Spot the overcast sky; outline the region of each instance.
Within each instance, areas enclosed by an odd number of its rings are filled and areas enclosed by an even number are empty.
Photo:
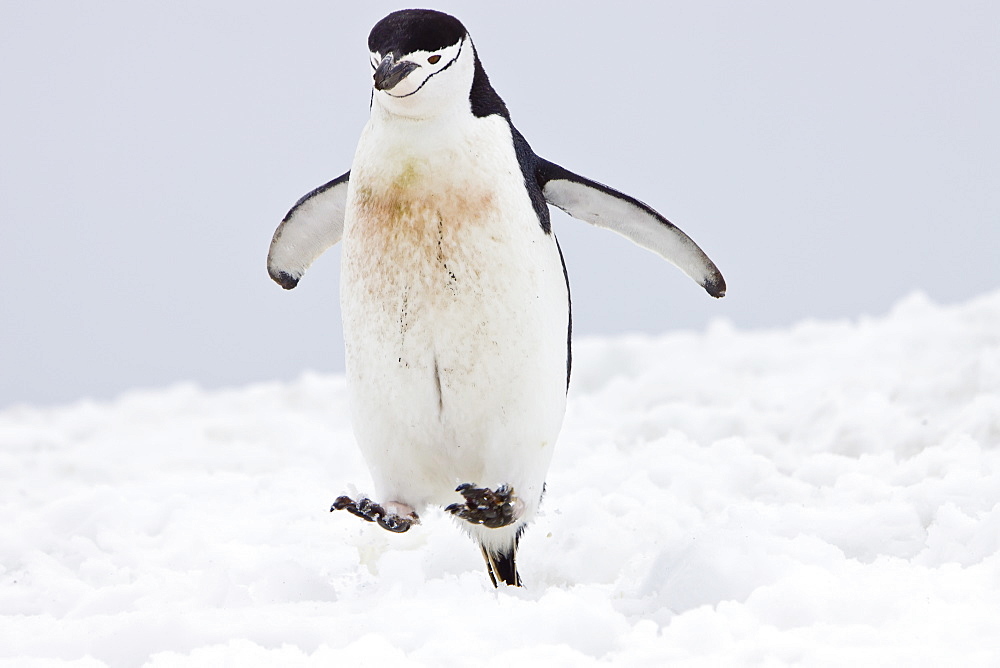
[[[1000,2],[716,2],[604,3],[536,2],[436,3],[466,23],[493,83],[536,153],[631,194],[658,209],[695,239],[724,272],[730,289],[725,300],[713,300],[675,268],[619,237],[558,214],[553,216],[570,274],[578,335],[698,329],[721,317],[742,328],[778,327],[809,318],[855,318],[884,312],[900,297],[920,289],[937,301],[954,302],[1000,288]],[[36,2],[1,0],[0,25],[0,405],[112,397],[126,389],[193,380],[209,388],[296,377],[306,368],[330,373],[344,368],[338,299],[339,249],[331,249],[290,293],[267,278],[265,256],[272,232],[288,208],[305,192],[347,170],[368,112],[370,78],[366,39],[372,24],[399,4],[319,2]]]

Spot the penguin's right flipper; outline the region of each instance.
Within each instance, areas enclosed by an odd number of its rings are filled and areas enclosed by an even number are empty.
[[[343,231],[350,171],[304,195],[286,215],[276,230],[272,239],[267,260],[268,272],[272,279],[286,289],[293,289],[309,266],[328,248],[340,241]]]
[[[656,253],[676,266],[705,289],[713,297],[723,297],[726,291],[726,283],[721,273],[713,262],[690,237],[651,207],[624,193],[574,173],[556,164],[537,157],[535,176],[546,202],[583,221],[615,231],[635,243]]]

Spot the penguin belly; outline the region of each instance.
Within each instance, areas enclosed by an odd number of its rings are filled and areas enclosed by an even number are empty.
[[[341,293],[347,372],[355,434],[381,500],[400,502],[419,510],[428,504],[446,504],[461,500],[454,487],[467,482],[492,487],[509,484],[524,504],[520,525],[535,513],[565,409],[567,364],[568,295],[562,263],[554,237],[543,231],[529,199],[513,151],[483,155],[481,135],[425,152],[403,150],[365,130],[352,171],[343,242]],[[483,129],[502,135],[506,127],[479,121]]]

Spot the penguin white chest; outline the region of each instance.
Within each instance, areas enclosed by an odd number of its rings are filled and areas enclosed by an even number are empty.
[[[482,484],[512,483],[529,498],[538,493],[564,413],[567,353],[568,294],[555,238],[543,231],[529,199],[503,118],[473,119],[438,136],[415,140],[399,129],[371,123],[362,136],[352,171],[344,235],[341,293],[348,370],[356,433],[381,493],[417,504],[450,500],[456,483],[472,480]]]

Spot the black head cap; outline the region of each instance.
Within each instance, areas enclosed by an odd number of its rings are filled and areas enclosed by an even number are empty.
[[[458,19],[445,13],[432,10],[409,9],[393,12],[378,22],[373,28],[368,39],[369,50],[384,55],[392,53],[398,58],[406,54],[418,51],[432,52],[458,43],[468,32]]]

